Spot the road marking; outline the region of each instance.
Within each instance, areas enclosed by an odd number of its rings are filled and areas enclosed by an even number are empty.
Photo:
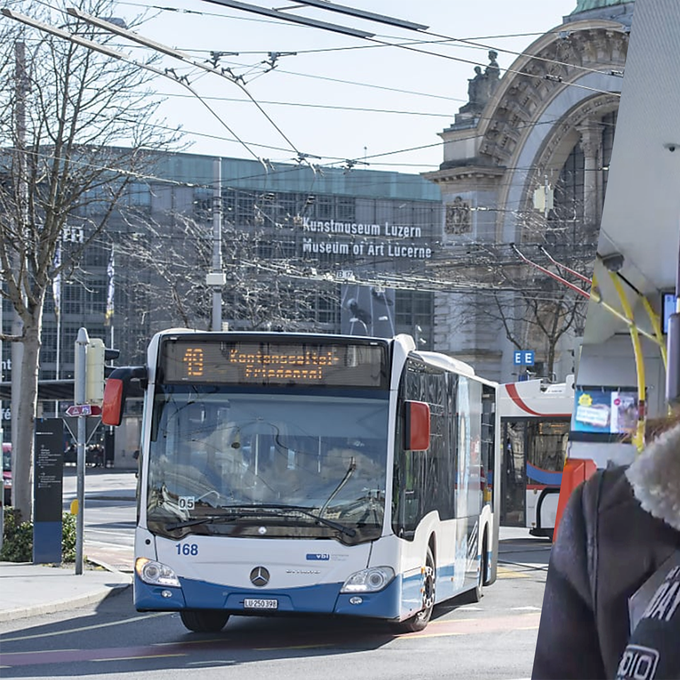
[[[306,649],[312,649],[328,647],[332,647],[334,643],[320,643],[318,644],[301,645],[293,646],[287,646],[283,647],[287,650]],[[280,647],[256,647],[252,649],[255,651],[270,651],[279,650],[283,648],[279,646]]]
[[[218,664],[231,665],[235,665],[237,662],[233,659],[208,659],[210,660],[188,661],[186,665],[189,666],[203,666],[207,665],[212,666]]]
[[[0,638],[5,643],[9,642],[20,641],[43,638],[91,630],[141,621],[146,619],[163,616],[173,613],[174,612],[162,612],[158,613],[153,613],[129,619],[122,620],[70,629],[32,635],[17,637],[10,637],[3,635]]]
[[[90,661],[97,662],[103,662],[120,661],[129,660],[150,659],[161,658],[176,657],[180,657],[189,656],[185,653],[178,653],[176,654],[160,654],[120,657],[90,659]]]
[[[4,667],[31,666],[98,661],[116,661],[190,656],[195,644],[209,648],[225,648],[256,651],[293,650],[332,648],[342,644],[345,637],[327,642],[321,632],[319,642],[300,645],[284,634],[277,639],[281,642],[265,647],[253,647],[249,637],[221,637],[204,640],[188,640],[146,645],[111,647],[94,649],[37,650],[25,652],[8,652],[0,654],[0,664]],[[496,632],[508,632],[520,630],[538,630],[540,612],[482,618],[464,618],[446,621],[442,620],[432,622],[426,631],[396,635],[380,633],[368,636],[387,641],[392,640],[472,635],[485,635]],[[156,613],[121,622],[114,622],[64,631],[70,633],[107,627],[131,621],[137,621],[156,616],[164,616],[168,613]],[[47,634],[5,640],[4,642],[47,637]]]
[[[521,607],[513,607],[509,609],[512,611],[541,611],[541,607],[531,606],[523,606]]]
[[[497,569],[497,575],[499,579],[520,578],[528,578],[531,576],[528,574],[519,572],[515,570],[506,567],[498,566]]]
[[[177,652],[159,653],[150,646],[138,646],[114,648],[86,649],[81,649],[70,651],[36,650],[29,652],[11,652],[0,654],[3,664],[14,667],[21,666],[29,666],[47,664],[51,665],[64,663],[69,664],[98,661],[114,661],[119,660],[156,658],[167,657],[188,656],[188,652],[184,651],[181,644],[176,644]]]
[[[400,639],[454,635],[469,635],[522,629],[523,630],[538,628],[541,615],[537,613],[514,616],[505,616],[489,618],[463,619],[431,622],[425,632],[408,633],[396,636]],[[435,626],[439,629],[446,628],[449,630],[433,632],[426,632],[431,626]]]

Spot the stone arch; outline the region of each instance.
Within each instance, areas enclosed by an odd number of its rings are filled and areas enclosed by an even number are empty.
[[[555,186],[556,179],[575,146],[582,142],[581,128],[586,125],[597,125],[607,114],[618,110],[619,100],[614,94],[600,94],[580,102],[570,109],[545,137],[535,155],[531,171],[527,174],[518,210],[519,213],[533,211],[533,191],[543,183],[545,175],[549,174],[551,186]],[[518,235],[517,242],[521,241],[521,235]]]
[[[525,209],[536,185],[536,171],[542,174],[552,155],[556,165],[561,146],[576,134],[575,128],[585,120],[601,116],[617,107],[628,40],[625,28],[613,22],[598,21],[567,24],[565,28],[572,28],[570,43],[574,58],[573,66],[545,61],[557,58],[558,38],[553,35],[541,37],[532,47],[538,46],[534,56],[527,55],[519,58],[510,70],[523,72],[508,74],[488,105],[479,129],[481,139],[478,157],[480,164],[505,167],[506,172],[498,194],[498,204],[506,208],[498,215],[496,239],[508,242],[516,241],[512,212]],[[541,77],[535,78],[525,74],[533,74]]]
[[[583,98],[593,95],[579,82],[590,74],[605,74],[609,71],[622,73],[627,53],[628,33],[624,26],[614,21],[581,21],[565,24],[559,34],[551,33],[538,39],[510,67],[485,108],[477,132],[482,138],[479,148],[479,159],[493,165],[507,165],[523,136],[522,132],[537,119],[550,103],[564,88],[583,87]]]

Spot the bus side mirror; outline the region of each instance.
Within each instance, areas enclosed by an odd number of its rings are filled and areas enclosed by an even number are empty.
[[[430,443],[430,409],[427,403],[415,401],[406,401],[404,415],[405,419],[404,426],[404,450],[423,451],[428,450]]]
[[[121,424],[125,400],[125,385],[124,380],[110,377],[106,380],[104,391],[102,410],[102,423],[106,425],[117,426]]]
[[[121,424],[127,394],[132,380],[146,381],[147,377],[147,372],[145,367],[125,367],[114,369],[106,380],[102,406],[102,423],[106,425],[117,426]]]

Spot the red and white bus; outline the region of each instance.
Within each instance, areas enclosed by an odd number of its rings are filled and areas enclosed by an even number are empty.
[[[507,526],[527,526],[533,536],[553,537],[563,467],[566,459],[571,417],[574,401],[574,375],[569,375],[565,382],[552,384],[539,380],[502,384],[499,389],[499,405],[501,421],[502,475],[501,524]]]

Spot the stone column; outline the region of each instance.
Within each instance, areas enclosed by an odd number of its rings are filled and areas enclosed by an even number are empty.
[[[602,125],[598,122],[588,121],[576,128],[581,136],[579,144],[585,156],[584,171],[583,214],[585,226],[594,227],[598,225],[601,208],[601,200],[599,188],[602,184],[599,180],[602,152]]]

